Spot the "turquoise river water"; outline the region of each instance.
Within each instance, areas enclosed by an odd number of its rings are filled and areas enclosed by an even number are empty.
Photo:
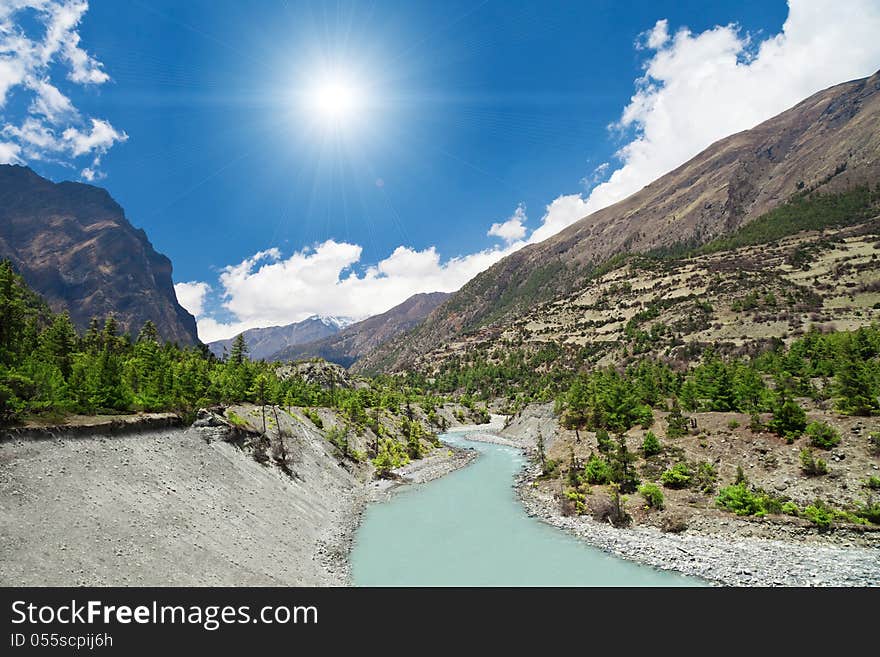
[[[353,583],[362,586],[699,586],[703,582],[673,573],[657,570],[611,556],[561,531],[527,515],[513,488],[514,479],[524,462],[524,456],[513,448],[468,440],[466,433],[450,433],[442,437],[446,443],[476,448],[480,457],[466,467],[434,481],[399,491],[390,501],[369,505],[359,529],[351,556]]]

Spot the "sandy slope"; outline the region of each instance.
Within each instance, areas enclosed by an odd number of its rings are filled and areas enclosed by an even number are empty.
[[[341,527],[327,519],[350,515],[358,508],[358,484],[316,441],[300,440],[296,480],[289,479],[274,468],[262,467],[233,445],[216,440],[207,443],[200,429],[171,430],[122,437],[3,442],[0,452],[0,585],[321,585],[342,583],[343,577],[325,557],[334,542],[327,529]]]

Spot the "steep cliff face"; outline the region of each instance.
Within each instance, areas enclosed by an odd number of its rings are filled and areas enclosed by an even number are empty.
[[[172,282],[172,265],[168,258],[154,250],[143,230],[134,228],[126,218],[123,210],[103,188],[72,182],[54,183],[41,177],[28,168],[14,165],[0,165],[0,258],[9,258],[31,287],[41,294],[55,311],[68,310],[77,328],[84,329],[93,316],[104,317],[113,313],[124,330],[136,333],[147,320],[154,321],[163,339],[184,344],[198,344],[195,319],[177,301]]]
[[[360,361],[369,370],[396,370],[410,365],[422,354],[489,325],[504,326],[539,303],[571,293],[581,287],[585,275],[617,253],[642,252],[684,243],[700,244],[739,228],[803,191],[837,192],[862,184],[876,185],[880,178],[880,72],[868,78],[841,84],[818,93],[785,112],[753,128],[718,141],[692,159],[621,202],[587,216],[546,241],[521,249],[474,278],[428,317],[415,331],[380,346]]]

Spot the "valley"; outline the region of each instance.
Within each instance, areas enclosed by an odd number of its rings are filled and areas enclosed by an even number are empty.
[[[176,300],[169,260],[157,252],[106,191],[87,184],[50,182],[21,165],[0,167],[0,527],[0,583],[7,585],[322,585],[442,583],[675,584],[873,586],[880,584],[880,227],[880,74],[828,88],[752,129],[729,136],[622,201],[583,218],[543,242],[522,246],[451,293],[421,293],[358,323],[318,315],[290,324],[257,328],[206,346],[197,339],[195,320]],[[542,580],[541,557],[562,562]],[[398,538],[410,551],[394,557]]]

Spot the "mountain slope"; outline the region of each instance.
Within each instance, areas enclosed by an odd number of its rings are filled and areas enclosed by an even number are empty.
[[[153,321],[164,339],[184,344],[198,344],[195,319],[177,301],[172,282],[172,265],[168,258],[154,250],[143,230],[134,228],[127,220],[123,210],[104,189],[75,182],[54,183],[21,166],[0,165],[0,258],[9,258],[31,287],[45,298],[55,312],[67,309],[76,326],[83,330],[93,316],[104,317],[113,313],[123,329],[136,333],[148,319]]]
[[[299,322],[287,325],[250,329],[243,332],[244,338],[249,350],[249,357],[255,360],[270,359],[277,352],[290,346],[308,343],[336,334],[346,325],[346,321],[335,318],[326,318],[315,315]],[[211,342],[208,346],[213,353],[219,357],[230,350],[235,338]]]
[[[411,329],[422,321],[449,296],[446,292],[415,294],[402,303],[386,312],[351,325],[335,335],[314,342],[287,347],[272,355],[270,359],[291,361],[307,358],[318,357],[347,367],[354,363],[364,354],[375,349],[389,340]]]
[[[685,164],[620,202],[590,215],[543,242],[523,248],[474,278],[427,318],[426,322],[410,333],[375,350],[360,360],[355,368],[362,371],[398,370],[412,364],[417,357],[457,337],[491,325],[503,326],[534,305],[577,290],[591,271],[616,254],[672,247],[682,243],[703,243],[734,230],[790,199],[796,193],[817,190],[834,193],[860,184],[880,182],[880,72],[868,78],[845,83],[815,94],[789,110],[753,128],[718,141]]]

